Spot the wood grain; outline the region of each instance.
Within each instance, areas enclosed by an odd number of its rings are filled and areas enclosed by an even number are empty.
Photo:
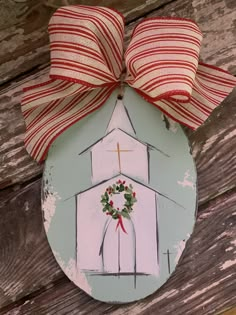
[[[29,82],[35,83],[39,77],[44,78],[48,71],[47,67],[38,72],[35,69],[31,75],[19,77],[17,81],[3,86],[0,92],[0,159],[0,187],[4,188],[10,185],[27,181],[40,174],[42,170],[28,155],[24,147],[23,141],[24,133],[24,124],[20,110],[20,101],[23,87],[29,84]],[[230,9],[226,5],[225,0],[217,1],[217,7],[214,0],[213,0],[209,10],[205,10],[205,1],[199,9],[194,11],[195,1],[176,1],[166,5],[162,8],[148,15],[148,16],[169,15],[167,14],[186,17],[195,18],[202,29],[214,11],[214,28],[210,27],[204,34],[204,39],[202,49],[203,60],[206,61],[211,58],[213,50],[209,48],[209,42],[213,45],[211,39],[214,33],[220,29],[224,19],[224,14],[229,17]],[[218,45],[217,51],[221,52],[224,48],[225,54],[219,52],[220,59],[216,59],[216,63],[226,68],[233,68],[235,64],[234,48],[232,48],[232,37],[236,44],[236,26],[229,22],[227,29],[227,37],[225,33],[225,40]],[[137,22],[129,24],[126,29],[126,46],[128,42],[130,34]],[[224,9],[223,11],[218,11],[219,2]],[[205,138],[201,140],[205,142],[210,141],[205,133]],[[214,135],[215,124],[210,124]],[[202,199],[200,191],[200,203],[207,198],[203,197]],[[197,19],[199,10],[201,11],[201,18]],[[225,105],[232,107],[233,112],[232,98],[229,105]],[[221,127],[227,129],[227,123]],[[226,55],[230,56],[226,63]],[[141,1],[137,8],[143,5]],[[220,114],[219,110],[216,116]],[[138,10],[139,14],[142,12]],[[234,73],[236,74],[236,68]]]
[[[236,88],[230,96],[216,109],[206,123],[196,131],[188,133],[189,140],[195,162],[196,162],[199,188],[198,193],[198,202],[201,204],[208,200],[217,196],[234,187],[236,183],[236,161],[235,157],[236,153]],[[13,184],[20,184],[33,178],[42,173],[43,166],[38,165],[28,154],[25,150],[23,140],[25,128],[19,105],[20,90],[24,84],[21,82],[15,89],[11,87],[5,90],[2,97],[0,97],[0,187],[5,188]],[[7,93],[11,93],[10,98]]]
[[[235,61],[236,51],[236,2],[232,0],[177,0],[150,14],[149,16],[173,16],[186,17],[195,20],[199,26],[203,34],[203,39],[200,57],[204,62],[218,66],[230,71],[232,74],[236,75],[236,65]]]
[[[236,304],[236,282],[233,274],[236,262],[235,226],[236,182],[236,89],[214,112],[208,121],[195,132],[187,131],[198,173],[199,204],[201,205],[198,220],[193,234],[187,244],[184,253],[176,271],[165,285],[152,296],[136,303],[122,306],[105,304],[93,300],[71,283],[64,275],[56,263],[49,247],[43,227],[40,200],[42,166],[37,165],[28,155],[23,145],[24,125],[20,109],[21,89],[26,85],[47,75],[49,57],[47,27],[48,20],[58,5],[79,3],[97,5],[108,5],[108,1],[98,0],[79,1],[75,0],[10,0],[0,2],[1,7],[0,32],[1,43],[0,52],[0,78],[2,85],[0,91],[0,190],[0,214],[0,315],[101,314],[151,314],[200,315],[221,314]],[[165,0],[161,1],[149,0],[123,1],[111,0],[109,4],[124,13],[129,23],[126,29],[126,46],[132,30],[142,16],[180,16],[195,19],[202,29],[204,37],[201,53],[201,59],[229,70],[236,75],[236,2],[232,0]]]
[[[216,109],[206,123],[196,131],[188,134],[190,145],[191,143],[192,153],[196,164],[198,179],[198,203],[200,205],[215,197],[220,195],[236,186],[236,131],[236,89],[234,89],[230,96]]]
[[[236,198],[236,191],[231,191],[202,207],[193,233],[188,241],[182,258],[175,271],[165,285],[151,296],[138,302],[126,305],[111,305],[95,301],[80,290],[64,276],[55,262],[46,239],[42,226],[41,213],[39,205],[40,181],[26,187],[19,193],[11,197],[7,210],[2,213],[2,208],[0,208],[1,222],[0,238],[6,240],[0,253],[1,267],[0,272],[1,290],[4,294],[1,298],[1,306],[10,301],[14,301],[28,294],[26,297],[12,305],[8,305],[0,311],[0,315],[23,314],[27,315],[36,314],[44,315],[59,314],[111,314],[115,315],[152,314],[158,313],[163,315],[168,314],[183,315],[207,315],[214,314],[235,304],[236,300],[236,281],[234,275],[236,260],[236,246],[235,242],[236,232],[235,224],[236,216],[235,210]],[[19,219],[15,220],[16,214]],[[13,258],[18,257],[16,262]]]
[[[143,0],[138,1],[134,0],[127,1],[125,6],[122,1],[114,0],[107,1],[105,0],[63,0],[9,0],[7,1],[1,1],[0,24],[0,38],[1,42],[0,55],[1,64],[0,65],[0,83],[7,82],[17,77],[23,73],[26,73],[33,68],[38,67],[49,62],[49,40],[47,32],[47,28],[49,20],[55,10],[62,5],[74,4],[109,6],[120,10],[126,18],[127,22],[142,15],[163,5],[170,2],[172,0],[158,0],[160,1],[151,0],[147,1]]]
[[[40,204],[41,186],[41,179],[33,183],[15,191],[4,192],[0,192],[0,250],[0,307],[11,302],[40,289],[45,288],[53,283],[55,277],[62,277],[62,271],[58,267],[49,248],[42,222],[42,216]]]

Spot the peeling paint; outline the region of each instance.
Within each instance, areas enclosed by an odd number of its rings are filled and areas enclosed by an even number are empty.
[[[224,263],[219,267],[221,269],[219,270],[224,270],[234,265],[236,265],[236,259],[232,260],[229,260]]]
[[[198,305],[193,309],[196,310],[203,307],[211,302],[215,299],[215,296],[212,297],[208,299],[202,303]]]
[[[193,283],[187,283],[184,287],[183,286],[181,290],[183,291],[192,286],[193,286]]]
[[[202,154],[207,152],[208,150],[212,148],[212,147],[216,141],[219,142],[219,137],[223,131],[220,132],[219,130],[218,132],[208,139],[207,140],[203,146],[201,150],[202,152]]]
[[[228,248],[224,251],[226,252],[231,251],[235,248],[231,246],[231,247]]]
[[[29,202],[27,201],[24,203],[25,207],[25,211],[28,211],[29,209]]]
[[[217,240],[218,240],[225,237],[232,237],[232,235],[233,233],[229,231],[225,231],[219,235],[216,239]]]
[[[50,227],[51,221],[55,213],[56,207],[56,201],[62,198],[56,193],[58,192],[52,192],[48,194],[48,195],[45,199],[42,204],[42,209],[44,213],[44,225],[46,232],[48,232]]]
[[[181,240],[178,244],[173,247],[176,249],[177,253],[175,259],[175,263],[177,264],[179,260],[186,245],[186,241],[185,240]]]
[[[7,81],[12,74],[13,73],[9,72],[9,69],[16,69],[21,67],[25,67],[25,62],[26,58],[28,61],[28,63],[33,60],[37,60],[40,56],[47,53],[49,58],[49,47],[50,46],[46,45],[35,49],[34,53],[30,52],[24,56],[19,56],[17,59],[6,62],[0,66],[0,72],[4,74],[5,76],[2,77],[2,81]]]
[[[91,288],[88,283],[85,275],[78,270],[75,259],[70,259],[67,264],[63,261],[59,254],[55,251],[53,251],[53,253],[57,261],[61,268],[70,280],[74,282],[77,286],[84,290],[86,293],[91,294]]]
[[[156,4],[156,0],[146,0],[143,4],[135,7],[127,12],[125,12],[123,13],[124,17],[126,17],[131,14],[141,11],[142,11],[147,8],[147,7],[152,5],[155,4]]]
[[[208,247],[208,251],[213,249],[217,247],[217,244],[212,245],[209,249]]]
[[[189,188],[194,189],[194,184],[190,179],[190,178],[193,179],[193,177],[190,177],[190,172],[191,171],[187,170],[184,175],[184,179],[181,181],[177,181],[177,183],[183,187],[191,187]]]
[[[176,295],[179,291],[180,290],[173,289],[169,291],[167,291],[167,292],[163,294],[159,297],[155,299],[155,298],[149,303],[145,305],[145,308],[155,304],[160,301],[164,299],[167,299]]]
[[[213,288],[217,286],[226,279],[232,276],[230,275],[227,276],[222,279],[220,279],[220,280],[213,283],[207,287],[204,288],[200,290],[198,290],[193,294],[186,299],[183,300],[184,303],[186,303],[191,300],[208,291]]]
[[[235,138],[236,134],[236,129],[228,133],[227,134],[224,138],[224,140],[230,140],[231,138]]]
[[[6,284],[1,283],[1,287],[5,289],[3,289],[4,294],[12,300],[12,302],[15,302],[18,296],[23,292],[24,292],[24,284],[20,281],[16,281],[16,278],[15,280],[14,277],[11,279],[9,278],[7,282],[4,283]],[[13,281],[10,281],[11,280]]]
[[[168,129],[174,133],[176,133],[178,130],[178,126],[180,125],[169,117],[165,115],[162,112],[161,117],[162,121],[166,122],[167,121],[169,125],[168,128]]]
[[[230,243],[236,247],[236,239],[234,239],[234,240],[230,242]]]
[[[198,216],[198,221],[200,221],[207,218],[212,215],[212,211],[208,211],[210,212],[201,213],[199,217]]]
[[[4,314],[6,315],[20,315],[21,313],[21,307],[17,307],[19,308],[11,310],[8,312]]]

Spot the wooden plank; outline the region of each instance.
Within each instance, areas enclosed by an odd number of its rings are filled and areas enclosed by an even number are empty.
[[[42,168],[37,165],[28,155],[23,145],[24,127],[19,103],[20,103],[22,89],[30,80],[34,84],[38,77],[44,78],[49,69],[45,68],[37,73],[33,72],[29,77],[24,76],[2,88],[0,92],[0,146],[0,187],[4,188],[10,185],[27,181],[37,176],[42,172]],[[207,11],[205,7],[205,2],[196,8],[196,1],[179,1],[179,0],[165,6],[149,15],[149,16],[168,15],[176,15],[186,17],[195,18],[202,29],[206,28],[206,24],[210,17],[214,15],[214,26],[208,26],[208,29],[204,32],[205,36],[202,49],[202,53],[204,61],[213,59],[219,65],[233,70],[236,75],[235,62],[235,57],[230,55],[234,53],[234,48],[232,45],[232,37],[236,44],[235,35],[236,27],[228,19],[228,25],[225,31],[224,45],[221,41],[216,48],[221,53],[212,55],[214,49],[211,49],[213,34],[221,28],[225,15],[230,19],[231,13],[229,7],[235,5],[229,1],[223,0],[218,1],[212,0]],[[202,145],[208,146],[216,133],[227,136],[229,125],[231,131],[230,138],[233,136],[234,123],[231,117],[235,117],[235,92],[232,97],[228,98],[224,104],[226,105],[215,112],[215,122],[211,122],[197,131],[191,138],[194,155],[197,159]],[[216,184],[213,176],[207,177],[210,172],[203,176],[209,170],[206,166],[203,174],[199,173],[199,180],[206,180],[207,190],[202,184],[203,190],[199,192],[199,199],[200,203],[207,199],[208,195],[213,197],[233,186],[232,172],[226,176],[223,186],[216,189],[220,190],[216,193],[215,188]],[[137,22],[129,25],[126,30],[126,44],[133,28]],[[212,160],[208,160],[214,172],[216,170],[215,165]],[[216,151],[211,151],[212,156],[219,151],[219,143]],[[220,143],[225,145],[226,137]],[[233,158],[228,151],[228,157],[230,154],[230,162]],[[231,115],[226,115],[229,109]],[[141,1],[138,9],[143,5]],[[218,10],[219,6],[224,9]],[[223,115],[224,119],[219,119]],[[220,174],[217,169],[216,174]],[[199,12],[201,12],[201,19],[199,13]],[[217,138],[214,142],[217,143]]]
[[[215,314],[234,305],[235,301],[235,289],[236,281],[234,273],[236,263],[235,224],[235,216],[236,190],[231,191],[201,207],[196,225],[193,234],[187,242],[182,258],[172,276],[164,286],[151,296],[138,302],[121,306],[102,303],[94,300],[80,290],[63,275],[54,261],[43,231],[39,204],[40,182],[36,181],[11,197],[7,209],[0,208],[1,220],[0,239],[4,240],[0,250],[1,304],[0,314],[9,315],[14,314],[27,315],[36,314],[45,315],[56,314],[60,315],[67,314],[111,314],[115,315],[152,314],[159,313],[163,315],[168,314],[183,315],[206,315]],[[17,301],[11,305],[5,305],[11,301]]]
[[[25,126],[20,107],[21,92],[28,79],[32,78],[32,84],[34,78],[38,79],[38,73],[31,76],[9,84],[1,91],[0,102],[0,189],[6,188],[10,185],[27,181],[42,173],[42,166],[39,166],[28,154],[24,146],[24,141]],[[45,70],[43,70],[39,73],[42,74],[41,78],[45,77]]]
[[[107,1],[103,0],[98,1],[92,0],[46,0],[25,0],[17,1],[12,0],[1,3],[0,21],[0,37],[1,41],[0,58],[1,62],[0,67],[0,82],[6,82],[34,68],[49,62],[49,41],[47,31],[47,27],[49,20],[56,8],[68,4],[73,4],[96,5],[107,6],[115,8],[121,11],[126,18],[127,22],[151,11],[173,0],[158,0],[160,1],[151,0],[147,1],[143,0],[130,0],[124,5],[122,1],[114,0]]]
[[[235,22],[236,16],[236,2],[233,0],[206,0],[208,1],[200,0],[177,0],[150,14],[149,17],[162,16],[178,16],[195,20],[199,26],[203,34],[203,39],[201,52],[200,56],[203,61],[214,65],[222,67],[226,70],[229,70],[232,74],[236,75],[236,65],[235,61],[236,51],[236,26]]]
[[[229,266],[235,258],[232,231],[227,229],[234,227],[231,218],[235,202],[235,193],[231,192],[220,197],[203,209],[203,222],[207,221],[188,243],[184,258],[176,273],[161,291],[150,298],[130,306],[126,309],[95,302],[72,285],[62,274],[49,249],[42,226],[39,197],[40,191],[40,182],[38,181],[21,190],[16,185],[0,194],[0,216],[0,238],[1,242],[0,251],[0,306],[7,306],[0,314],[54,314],[83,313],[96,314],[100,313],[119,314],[136,312],[150,314],[160,310],[161,314],[173,313],[177,309],[181,314],[214,314],[233,305],[235,295],[233,291],[235,284],[231,276],[233,265]],[[235,122],[235,90],[221,108],[217,110],[207,124],[196,132],[189,135],[197,165],[199,182],[199,199],[201,204],[226,192],[234,189],[235,185]],[[201,28],[205,27],[204,33],[207,39],[203,42],[202,59],[222,66],[229,69],[235,74],[235,27],[232,23],[235,5],[234,0],[184,1],[177,0],[150,15],[176,15],[195,18]],[[0,182],[3,188],[13,184],[19,184],[41,175],[42,169],[27,156],[22,143],[24,127],[20,111],[19,102],[22,86],[31,78],[22,76],[16,82],[3,87],[0,100]],[[47,59],[40,61],[40,54],[34,50],[32,60],[27,60],[28,55],[23,55],[26,60],[25,67],[15,64],[15,75],[41,64],[45,65]],[[127,37],[134,25],[134,23],[127,28]],[[22,298],[22,300],[11,306],[6,305]],[[31,79],[38,77],[33,70]],[[212,206],[210,216],[206,209]],[[196,253],[195,257],[191,249],[192,245]],[[47,68],[40,72],[45,75]],[[218,265],[223,256],[222,266]],[[215,230],[209,230],[213,225]],[[203,254],[200,249],[206,249]],[[206,253],[210,255],[210,262]],[[182,302],[189,299],[186,303]]]
[[[42,173],[42,166],[40,166],[30,158],[25,149],[23,141],[25,129],[20,107],[20,102],[22,95],[22,89],[29,84],[35,84],[47,77],[49,69],[45,65],[41,71],[38,67],[38,73],[35,68],[29,76],[24,75],[12,82],[3,86],[0,92],[0,172],[0,190],[14,184],[18,184],[29,180]],[[0,50],[0,58],[2,61],[2,66],[9,70],[14,72],[15,77],[21,72],[25,71],[24,66],[30,68],[39,66],[38,62],[41,58],[38,54],[37,49],[34,54],[30,50],[30,61],[27,56],[22,57],[23,52],[20,49],[20,44],[16,45],[14,33],[10,26],[14,26],[15,21],[14,18],[10,25],[7,24],[12,33],[12,37],[8,38],[7,45],[13,41],[17,51],[13,60],[13,56],[6,53],[3,45]],[[153,8],[157,8],[172,0],[162,0],[158,2],[151,0],[147,3],[143,0],[135,1],[129,1],[128,6],[123,6],[120,1],[114,0],[109,2],[109,5],[120,10],[124,15],[128,21],[136,17],[139,17]],[[38,24],[37,20],[32,22],[32,19],[27,20],[26,13],[37,11],[39,16],[43,14],[45,18],[39,24],[43,23],[43,27],[46,28],[50,17],[53,11],[51,11],[45,16],[45,2],[40,1],[36,6],[35,1],[29,4],[26,0],[19,8],[19,12],[24,11],[24,18],[22,21],[22,27],[29,29],[33,28],[30,23],[36,23],[35,29],[38,33]],[[46,1],[46,7],[55,10],[59,5],[63,5],[63,1]],[[30,49],[35,49],[33,43],[26,38],[22,43],[25,50]],[[68,1],[69,4],[79,3],[84,4],[94,4],[93,0],[86,2],[80,1]],[[8,3],[2,10],[0,14],[4,15],[4,11],[9,12],[12,4]],[[17,58],[16,57],[18,53],[23,63],[19,68],[16,66]],[[46,47],[47,56],[43,63],[48,62],[49,54],[48,43]],[[1,29],[6,36],[6,31],[0,23],[0,39],[1,37]],[[39,40],[32,30],[31,32],[31,38]],[[12,67],[7,60],[5,65],[4,58],[10,58],[12,63]],[[6,76],[6,71],[0,66],[1,74]],[[101,1],[98,5],[108,5],[106,1]],[[44,37],[49,38],[44,29],[42,33]],[[18,23],[16,27],[17,33],[19,29]],[[31,57],[34,62],[34,64],[31,64]],[[6,57],[1,58],[1,53]],[[22,5],[28,6],[23,9]],[[2,81],[6,80],[2,77]],[[7,80],[13,76],[10,76]]]
[[[236,183],[236,113],[236,89],[234,89],[230,96],[215,110],[204,126],[200,127],[197,131],[189,133],[189,140],[191,144],[193,155],[196,163],[198,179],[198,202],[200,205],[217,196],[235,187]]]
[[[236,117],[236,88],[233,93],[216,109],[209,120],[195,132],[189,132],[188,135],[194,158],[196,162],[198,177],[198,187],[199,185],[198,199],[200,205],[209,199],[217,196],[234,187],[236,183],[235,178],[236,162],[235,158],[236,152],[236,139],[235,135]],[[27,153],[23,145],[24,124],[19,105],[19,86],[14,90],[10,85],[9,89],[0,100],[0,146],[0,184],[2,189],[12,184],[22,183],[39,175],[42,171],[42,167],[32,160]],[[8,93],[12,93],[8,101]]]
[[[41,187],[41,179],[21,189],[5,191],[0,192],[0,271],[0,307],[6,304],[14,301],[27,294],[52,284],[55,278],[62,277],[62,272],[58,267],[48,245],[42,222],[42,215],[40,203]]]

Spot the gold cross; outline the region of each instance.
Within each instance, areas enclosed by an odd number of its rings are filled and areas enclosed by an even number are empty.
[[[123,152],[130,152],[134,150],[125,150],[120,148],[120,145],[118,141],[117,143],[117,149],[115,150],[108,150],[108,152],[117,152],[118,154],[119,171],[121,174],[121,157],[120,153]]]

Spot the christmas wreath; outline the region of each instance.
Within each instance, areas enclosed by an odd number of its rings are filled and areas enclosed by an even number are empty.
[[[126,181],[124,181],[118,180],[117,182],[112,185],[109,186],[101,197],[101,203],[103,207],[102,211],[108,215],[110,215],[114,220],[118,219],[117,227],[116,228],[120,225],[123,231],[126,232],[124,228],[122,218],[130,219],[130,215],[133,210],[133,206],[137,201],[136,197],[136,193],[133,191],[133,187],[132,184],[126,185]],[[111,199],[113,195],[117,194],[121,194],[122,192],[124,195],[124,203],[122,209],[115,207],[114,203]]]

